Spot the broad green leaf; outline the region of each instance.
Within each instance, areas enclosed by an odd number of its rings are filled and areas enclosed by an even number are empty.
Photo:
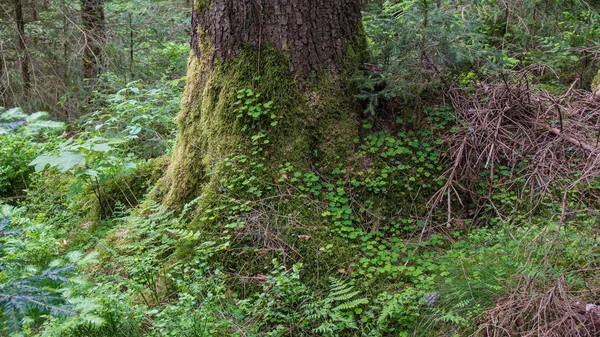
[[[86,171],[85,169],[85,174],[89,176],[97,178],[98,176],[98,172],[95,170],[91,169],[87,169]]]
[[[40,172],[44,170],[48,165],[52,166],[52,164],[55,160],[55,156],[41,155],[36,158],[31,162],[28,164],[31,166],[35,166],[35,170],[36,172]]]
[[[56,165],[59,170],[64,173],[74,168],[74,167],[81,166],[85,165],[85,157],[81,153],[73,152],[67,151],[69,152],[63,152],[56,158],[57,160]]]
[[[130,135],[136,135],[140,133],[142,129],[142,127],[140,126],[132,126],[129,132]]]
[[[74,167],[85,165],[85,158],[82,154],[77,152],[65,151],[56,156],[43,155],[39,156],[30,163],[30,166],[35,166],[36,173],[42,171],[49,165],[51,167],[56,167],[59,171],[63,173],[73,169]]]
[[[101,152],[107,152],[111,150],[112,148],[109,144],[105,143],[100,143],[102,144],[95,144],[92,146],[92,150],[94,151]]]

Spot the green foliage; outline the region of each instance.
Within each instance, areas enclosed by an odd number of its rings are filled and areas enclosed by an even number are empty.
[[[269,130],[278,125],[277,117],[274,112],[273,101],[263,102],[262,101],[260,92],[256,92],[252,89],[241,89],[237,91],[237,100],[234,102],[236,118],[245,120],[241,131],[250,133],[251,142],[254,148],[253,154],[257,154],[258,152],[263,150],[262,146],[270,143],[269,134]],[[254,80],[259,80],[259,77]]]
[[[60,130],[64,128],[64,123],[48,120],[49,116],[48,112],[37,112],[27,116],[20,108],[13,108],[5,111],[1,106],[0,108],[0,135],[4,135],[10,132],[15,132],[24,134],[28,136],[39,136],[42,132],[50,130]]]
[[[106,37],[98,56],[101,73],[119,74],[120,82],[91,79],[83,79],[82,58],[90,39],[85,37],[85,25],[81,23],[80,1],[66,0],[52,6],[32,5],[23,5],[25,35],[31,80],[28,89],[23,80],[20,60],[24,58],[20,50],[13,5],[4,4],[0,17],[3,42],[0,81],[1,105],[20,106],[26,111],[45,110],[66,119],[78,118],[90,111],[89,104],[95,90],[117,90],[123,87],[120,83],[140,80],[147,83],[184,77],[189,53],[189,27],[190,7],[181,2],[149,1],[140,0],[128,1],[112,1],[103,3],[103,27]]]
[[[245,50],[237,63],[214,64],[225,76],[212,78],[204,104],[195,110],[198,83],[189,83],[183,110],[188,119],[203,119],[203,124],[182,128],[189,143],[178,151],[206,150],[176,167],[203,175],[202,189],[178,179],[175,185],[199,195],[180,210],[162,205],[161,184],[144,197],[147,188],[164,173],[172,145],[188,47],[182,34],[186,10],[165,2],[115,1],[105,3],[111,41],[105,53],[112,58],[99,79],[79,84],[77,69],[67,77],[57,111],[89,112],[71,124],[65,139],[52,133],[63,125],[48,121],[44,113],[24,114],[20,109],[0,110],[0,194],[4,197],[28,192],[22,209],[4,207],[0,222],[0,334],[37,337],[248,336],[466,336],[476,331],[487,312],[515,289],[541,292],[563,276],[570,290],[583,291],[599,282],[591,271],[598,264],[595,198],[598,181],[577,184],[585,196],[564,195],[562,207],[543,199],[535,213],[523,208],[518,200],[532,191],[521,189],[524,177],[518,177],[522,163],[496,168],[494,178],[482,177],[482,186],[456,192],[466,197],[453,205],[453,215],[431,207],[431,197],[445,181],[437,179],[448,167],[443,141],[458,122],[451,107],[441,105],[447,89],[454,85],[467,87],[496,71],[519,70],[541,61],[552,66],[561,77],[537,76],[532,83],[557,92],[578,78],[586,89],[596,64],[591,51],[598,39],[596,10],[578,1],[530,2],[408,0],[404,1],[373,1],[364,16],[373,58],[355,80],[365,111],[362,130],[356,134],[353,126],[335,124],[351,103],[327,95],[336,87],[322,77],[315,80],[324,87],[299,91],[286,73],[285,56],[270,49],[259,55]],[[44,22],[59,22],[45,10],[44,21],[28,23],[28,34],[42,38],[65,28],[44,30]],[[197,135],[198,129],[224,141],[205,149]],[[328,126],[317,130],[304,130],[305,120],[316,118]],[[62,50],[35,54],[36,62],[55,60]],[[331,143],[348,137],[352,150],[345,154]],[[290,149],[274,148],[279,139],[289,139]],[[262,64],[263,79],[255,78],[257,60]],[[196,60],[190,63],[191,71],[206,71]],[[98,251],[98,260],[82,254],[75,251]],[[90,92],[64,90],[78,84]],[[213,94],[222,87],[229,89],[217,99]],[[563,195],[559,186],[549,186],[554,194]],[[508,218],[497,216],[499,206]],[[323,161],[322,151],[333,154]],[[476,196],[489,201],[478,205]],[[40,174],[32,174],[30,162]]]
[[[91,187],[104,212],[108,211],[112,212],[111,205],[106,201],[104,184],[114,177],[126,174],[137,166],[132,155],[120,156],[117,152],[117,147],[131,139],[137,136],[131,135],[125,138],[106,138],[93,135],[89,139],[78,138],[71,138],[61,143],[58,147],[58,155],[40,155],[29,164],[35,167],[36,172],[40,172],[50,168],[57,169],[62,173],[73,173],[74,179],[70,187],[71,197],[82,191],[85,185]]]
[[[2,145],[0,148],[0,196],[16,196],[20,195],[21,191],[27,187],[29,175],[31,171],[29,164],[36,156],[39,150],[38,146],[27,137],[21,134],[14,134],[10,134],[0,135],[0,141]]]
[[[407,0],[403,1],[384,1],[379,5],[371,5],[364,17],[365,27],[370,39],[373,62],[377,64],[376,71],[366,71],[358,79],[362,98],[367,100],[367,114],[372,115],[380,104],[397,96],[394,106],[400,101],[410,106],[423,104],[423,98],[436,101],[437,95],[444,92],[454,83],[463,81],[466,75],[475,81],[498,71],[522,70],[532,65],[544,64],[551,67],[561,75],[557,78],[549,72],[544,72],[533,81],[557,88],[567,89],[574,80],[580,80],[583,88],[587,88],[597,68],[597,60],[594,53],[600,32],[595,28],[600,18],[597,8],[588,5],[583,1],[559,1],[543,3],[534,1],[508,2],[453,1],[438,2],[427,0]],[[382,82],[384,88],[376,89]]]
[[[173,212],[156,203],[147,203],[138,209],[139,211],[123,219],[115,220],[122,226],[112,231],[107,237],[106,244],[101,246],[100,256],[103,260],[103,272],[117,268],[120,274],[98,273],[96,286],[89,290],[88,296],[98,299],[103,305],[100,315],[108,324],[99,327],[79,326],[71,330],[66,336],[79,336],[83,334],[90,336],[205,336],[217,334],[228,326],[226,319],[220,317],[219,310],[224,310],[225,287],[223,275],[212,261],[211,257],[228,248],[227,242],[200,242],[197,234],[184,229],[184,221],[173,216]],[[182,254],[182,250],[191,255]],[[151,325],[147,324],[148,320],[152,321]]]
[[[99,306],[93,301],[80,297],[81,290],[85,288],[85,282],[76,275],[76,268],[85,266],[94,261],[94,255],[84,256],[78,252],[67,253],[66,259],[56,258],[56,248],[52,244],[51,228],[42,224],[36,224],[22,217],[22,211],[1,204],[0,225],[1,238],[0,243],[0,303],[3,309],[0,318],[3,327],[0,331],[4,333],[22,331],[25,324],[28,330],[40,325],[47,314],[62,318],[57,328],[64,329],[70,326],[84,323],[91,324],[102,324],[101,320],[93,314]]]
[[[303,311],[303,304],[311,300],[310,295],[310,290],[300,280],[300,272],[301,264],[296,264],[289,269],[282,265],[275,259],[273,262],[274,267],[263,286],[263,291],[257,294],[253,302],[249,299],[240,301],[241,307],[240,315],[248,315],[247,320],[254,323],[250,330],[256,336],[262,335],[271,336],[283,336],[290,333],[304,335],[309,331],[307,319],[306,315]]]
[[[362,297],[356,297],[362,292],[355,290],[353,286],[339,279],[330,278],[331,285],[327,295],[323,300],[309,306],[307,320],[314,321],[320,323],[313,331],[318,334],[324,336],[334,336],[338,334],[337,332],[347,329],[358,329],[355,319],[355,315],[360,315],[365,305],[369,303],[369,299]]]
[[[485,20],[478,15],[460,15],[475,9],[478,6],[470,2],[460,5],[453,1],[439,5],[427,0],[410,0],[406,1],[386,1],[380,6],[372,5],[364,17],[366,31],[370,35],[373,60],[382,67],[382,74],[386,80],[386,89],[381,92],[382,98],[398,96],[411,105],[418,102],[419,98],[436,92],[448,79],[449,74],[458,74],[484,65],[486,60],[493,59],[498,52],[490,48],[486,42],[486,36],[480,32]],[[363,89],[363,94],[370,91]]]
[[[172,140],[175,129],[174,116],[179,110],[182,87],[185,77],[179,79],[158,81],[152,85],[145,85],[139,81],[115,85],[122,85],[121,90],[114,90],[110,85],[110,90],[96,91],[90,106],[93,112],[81,119],[80,123],[85,132],[91,134],[100,134],[108,138],[119,138],[131,136],[136,136],[129,145],[131,152],[142,158],[153,158],[167,154],[173,144]],[[105,74],[104,80],[109,81],[115,78],[115,74]]]
[[[24,114],[20,108],[15,108],[4,111],[0,106],[0,142],[2,145],[0,148],[0,196],[4,196],[8,197],[15,196],[20,197],[23,190],[27,188],[31,171],[29,164],[45,147],[47,148],[52,145],[42,145],[40,142],[54,134],[53,132],[65,128],[63,123],[47,120],[48,114],[44,112],[39,112],[29,115]]]
[[[185,74],[187,59],[190,51],[188,34],[182,33],[189,29],[190,8],[182,3],[175,3],[160,1],[151,1],[135,0],[133,1],[115,1],[104,4],[105,8],[107,23],[114,35],[107,47],[110,58],[115,61],[109,69],[115,73],[125,74],[145,81],[165,77],[169,79],[176,79]],[[134,55],[131,61],[130,54],[132,47]]]

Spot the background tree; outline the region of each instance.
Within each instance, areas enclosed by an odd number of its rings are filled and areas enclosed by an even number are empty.
[[[272,163],[292,162],[302,167],[308,166],[314,155],[327,161],[349,149],[357,132],[354,101],[350,80],[365,59],[366,45],[361,22],[361,1],[354,0],[317,1],[313,0],[241,1],[195,1],[192,17],[192,51],[188,65],[188,81],[182,101],[182,109],[178,117],[179,132],[172,162],[167,177],[163,181],[167,203],[179,205],[202,191],[203,185],[210,182],[210,171],[237,148],[245,146],[243,118],[237,118],[236,104],[239,90],[250,89],[262,93],[263,97],[255,100],[273,101],[279,125],[270,132],[269,147],[263,149]],[[247,97],[251,100],[241,104],[253,104],[254,97]]]
[[[82,68],[84,78],[94,78],[99,73],[103,60],[103,46],[105,42],[105,27],[104,9],[102,0],[81,0],[81,20],[83,28],[84,40],[83,59],[82,57],[83,64]]]
[[[4,83],[6,79],[7,75],[7,71],[5,69],[4,49],[4,44],[2,38],[0,38],[0,106],[4,106],[6,101],[5,94],[6,96],[6,88]]]
[[[23,13],[23,5],[22,0],[15,0],[15,14],[16,24],[18,36],[19,58],[21,69],[21,73],[23,84],[25,94],[28,95],[29,90],[31,86],[30,72],[29,67],[29,52],[27,48],[25,33],[25,21]]]
[[[179,78],[185,74],[186,61],[189,51],[189,25],[190,11],[183,2],[148,1],[144,0],[122,1],[85,1],[79,0],[21,1],[23,28],[27,50],[29,80],[31,88],[29,97],[25,98],[25,82],[22,76],[21,61],[23,57],[15,12],[15,0],[0,0],[0,33],[3,41],[4,71],[2,82],[5,89],[3,106],[8,107],[20,106],[26,111],[45,110],[60,118],[74,118],[82,115],[95,90],[109,90],[117,91],[132,79],[132,73],[138,79],[148,83],[164,76],[169,79]],[[83,78],[95,77],[100,71],[105,75],[92,82],[82,82]],[[129,58],[133,51],[136,62],[132,65]]]

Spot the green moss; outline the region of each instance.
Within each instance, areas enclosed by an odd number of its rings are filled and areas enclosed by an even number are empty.
[[[118,204],[128,207],[136,207],[151,187],[162,177],[169,161],[168,157],[160,157],[138,163],[138,167],[132,172],[126,175],[115,177],[102,186],[103,194],[103,202],[102,206],[90,187],[76,199],[85,200],[90,200],[87,218],[93,221],[111,216]]]
[[[211,0],[194,0],[194,8],[199,12],[203,12],[208,9],[211,4]]]
[[[600,70],[598,70],[598,72],[596,76],[594,78],[592,82],[591,89],[592,92],[595,92],[600,86]]]
[[[362,22],[359,22],[355,38],[350,41],[345,42],[343,46],[344,52],[344,63],[343,76],[347,79],[352,79],[356,75],[358,70],[364,63],[368,61],[370,55],[369,54],[368,42],[364,26]]]
[[[344,85],[340,86],[340,80],[327,73],[320,74],[309,84],[303,83],[289,73],[289,59],[284,53],[273,48],[265,48],[260,52],[247,47],[231,62],[216,61],[211,65],[212,53],[208,42],[202,42],[202,57],[191,54],[188,69],[188,83],[182,99],[182,109],[178,117],[179,131],[172,164],[162,184],[168,191],[165,198],[167,204],[179,206],[202,193],[203,185],[208,184],[215,166],[236,151],[246,146],[241,130],[243,125],[236,117],[234,104],[238,89],[253,88],[274,103],[275,112],[280,118],[278,126],[270,132],[271,144],[264,154],[269,162],[275,164],[290,162],[300,168],[309,166],[316,152],[325,161],[346,153],[352,148],[352,138],[357,134],[356,109],[350,90],[349,79],[353,69],[357,69],[365,55],[359,51],[365,45],[349,42],[345,48],[348,56],[344,64]]]

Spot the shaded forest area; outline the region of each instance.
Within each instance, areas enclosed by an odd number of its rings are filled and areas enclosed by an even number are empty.
[[[592,0],[529,1],[505,0],[258,0],[246,1],[202,0],[173,2],[158,0],[0,0],[0,336],[122,337],[157,336],[407,336],[553,337],[600,336],[600,34],[600,3]]]

